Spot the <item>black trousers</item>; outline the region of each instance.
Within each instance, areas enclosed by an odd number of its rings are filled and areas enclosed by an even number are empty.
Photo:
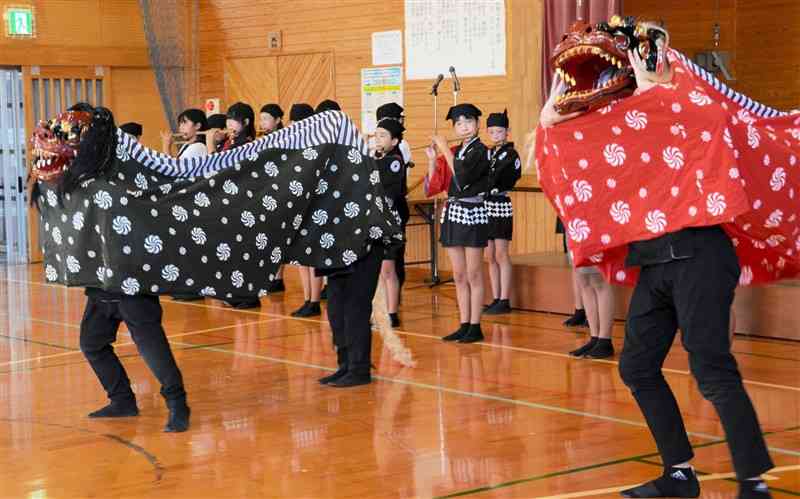
[[[370,376],[372,333],[370,323],[372,312],[372,303],[377,287],[384,252],[382,248],[376,247],[367,255],[344,271],[328,276],[328,302],[327,311],[340,366],[346,365],[348,371],[357,376]]]
[[[105,293],[101,296],[88,296],[80,332],[80,347],[112,402],[134,400],[134,396],[127,373],[114,351],[112,344],[116,340],[118,327],[124,321],[139,352],[150,369],[161,384],[161,394],[167,401],[180,399],[186,396],[181,373],[176,363],[161,323],[162,311],[158,296],[140,296],[110,295]]]
[[[625,341],[619,364],[621,377],[632,392],[645,417],[666,467],[692,459],[693,453],[676,400],[662,373],[662,367],[679,327],[683,346],[688,351],[690,369],[703,396],[713,404],[720,418],[730,449],[737,478],[741,480],[757,476],[773,468],[752,403],[744,388],[736,361],[730,351],[729,327],[730,311],[739,277],[740,269],[731,241],[721,229],[700,231],[696,236],[694,253],[691,257],[643,267],[631,301],[626,327]]]

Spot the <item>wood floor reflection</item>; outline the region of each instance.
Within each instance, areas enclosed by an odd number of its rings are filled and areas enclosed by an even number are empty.
[[[335,363],[326,318],[295,319],[288,316],[303,300],[293,270],[288,268],[287,292],[263,299],[261,309],[241,311],[223,307],[216,301],[181,303],[164,298],[165,327],[183,373],[193,413],[191,430],[183,434],[162,433],[166,412],[156,383],[125,333],[116,344],[136,390],[142,415],[115,421],[88,420],[85,414],[105,404],[104,393],[78,349],[78,329],[84,302],[83,291],[45,285],[39,266],[0,269],[0,498],[131,497],[153,498],[324,497],[618,497],[618,489],[653,477],[661,471],[655,448],[631,395],[618,376],[616,361],[574,360],[563,354],[585,340],[585,332],[563,329],[561,316],[522,312],[483,320],[486,342],[472,345],[447,345],[438,339],[458,327],[454,288],[446,286],[431,290],[420,281],[409,282],[402,302],[400,335],[419,362],[415,369],[394,364],[376,336],[373,351],[376,381],[369,386],[340,390],[320,386],[316,379],[331,371]],[[776,498],[800,496],[800,343],[738,337],[733,346],[777,467],[768,477]],[[702,398],[688,372],[686,355],[678,346],[666,361],[667,377],[678,398],[697,453],[696,466],[704,474],[703,498],[734,498],[736,484],[730,480],[731,462],[714,409]],[[614,341],[618,351],[622,348],[622,325],[617,323]]]

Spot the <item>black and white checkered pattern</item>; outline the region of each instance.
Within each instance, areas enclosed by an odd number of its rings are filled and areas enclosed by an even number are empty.
[[[487,213],[489,218],[513,218],[513,208],[511,200],[507,198],[487,199],[485,202]]]
[[[442,225],[446,221],[457,224],[467,226],[488,225],[489,219],[485,204],[465,203],[453,200],[449,200],[442,212],[441,221]]]

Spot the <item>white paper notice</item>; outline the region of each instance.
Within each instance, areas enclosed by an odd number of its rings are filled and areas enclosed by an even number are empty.
[[[406,78],[410,80],[433,79],[439,74],[447,74],[450,66],[454,66],[459,76],[506,75],[506,35],[505,0],[405,0],[405,52]]]
[[[383,65],[398,64],[402,64],[402,33],[399,29],[394,31],[376,32],[372,34],[372,64],[376,66]]]
[[[373,133],[376,123],[376,109],[383,104],[394,102],[402,106],[403,102],[403,73],[402,66],[395,67],[365,68],[361,70],[362,105],[361,130],[365,133]]]

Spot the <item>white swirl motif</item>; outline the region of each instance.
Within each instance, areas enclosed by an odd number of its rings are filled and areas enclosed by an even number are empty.
[[[52,265],[48,264],[47,263],[45,270],[45,274],[47,281],[48,281],[52,282],[57,280],[58,274],[56,270]]]
[[[47,192],[47,200],[48,204],[52,207],[55,207],[57,204],[57,197],[56,195],[53,191],[49,190]]]
[[[370,173],[369,179],[371,184],[374,185],[378,184],[380,181],[380,175],[378,171],[374,169],[374,171]]]
[[[776,192],[780,191],[784,187],[786,183],[787,177],[786,173],[784,169],[778,166],[774,171],[771,177],[770,184],[772,190]]]
[[[625,118],[626,124],[631,128],[637,130],[642,130],[646,127],[648,122],[646,113],[635,110],[631,110],[626,113]]]
[[[383,236],[383,232],[381,228],[376,226],[372,226],[369,231],[369,237],[372,239],[379,239]]]
[[[723,138],[724,142],[728,145],[729,148],[733,149],[734,147],[731,133],[729,129],[725,128],[723,132]]]
[[[328,215],[326,211],[321,209],[317,209],[312,215],[312,221],[318,225],[325,225],[328,220]]]
[[[320,246],[325,249],[328,249],[332,247],[335,241],[333,234],[329,233],[324,233],[320,238]]]
[[[783,243],[786,239],[785,236],[778,234],[773,234],[767,238],[766,242],[770,247],[774,248],[778,246]]]
[[[210,206],[210,200],[207,194],[203,192],[197,192],[194,197],[194,203],[199,207],[204,208]]]
[[[748,145],[753,149],[759,148],[760,143],[760,134],[756,128],[749,124],[748,125],[747,129]]]
[[[347,157],[348,161],[353,165],[357,165],[361,164],[362,160],[362,156],[360,152],[357,150],[353,148],[348,152]]]
[[[645,218],[645,225],[648,230],[653,233],[657,234],[665,231],[667,225],[667,221],[666,216],[662,211],[656,209],[648,212]]]
[[[216,296],[216,291],[213,287],[207,286],[200,290],[200,294],[204,296]]]
[[[101,266],[97,268],[96,272],[96,276],[98,280],[102,282],[105,280],[106,276],[106,268],[102,266]]]
[[[739,285],[746,286],[751,284],[753,279],[753,275],[752,268],[747,265],[742,266],[739,281]]]
[[[606,162],[615,167],[621,166],[625,162],[626,156],[624,148],[620,145],[613,143],[605,146],[603,151]]]
[[[244,277],[242,272],[238,270],[234,270],[231,275],[231,282],[235,288],[240,288],[243,286],[244,282]]]
[[[152,254],[157,254],[161,252],[163,248],[163,243],[159,236],[155,235],[149,235],[145,238],[144,245],[146,251]]]
[[[689,93],[689,98],[692,103],[698,106],[705,106],[711,104],[713,100],[709,96],[704,93],[695,90]]]
[[[264,233],[258,233],[255,240],[257,249],[262,251],[267,247],[268,243],[268,238],[266,234]]]
[[[704,142],[709,142],[712,140],[712,136],[710,132],[705,130],[702,132],[701,133],[701,140]]]
[[[113,202],[111,195],[107,191],[101,190],[94,194],[93,200],[94,204],[100,208],[104,210],[108,209],[112,206]]]
[[[310,161],[315,159],[319,156],[316,150],[312,148],[308,148],[304,150],[302,154],[305,159]]]
[[[237,195],[239,191],[239,189],[237,185],[229,179],[224,182],[223,186],[223,190],[226,194],[231,195]]]
[[[162,268],[161,275],[164,280],[171,282],[173,282],[177,280],[180,274],[180,271],[178,267],[172,264],[168,264]]]
[[[52,237],[54,241],[57,245],[61,245],[62,243],[62,235],[59,227],[55,226],[54,226],[51,232]]]
[[[172,184],[161,184],[163,185],[159,185],[159,188],[164,196],[170,193],[172,189]]]
[[[256,221],[253,213],[246,210],[241,213],[241,221],[244,226],[250,228],[254,226]]]
[[[172,214],[175,219],[180,222],[185,222],[188,218],[188,212],[184,207],[175,204],[172,208]]]
[[[73,255],[68,255],[66,261],[67,268],[69,272],[74,273],[78,273],[81,268],[80,264],[76,257],[72,256]]]
[[[276,209],[277,205],[277,201],[272,196],[266,195],[262,198],[262,204],[265,209],[269,211],[273,211]]]
[[[278,175],[279,171],[277,164],[271,161],[269,161],[265,164],[264,169],[265,173],[270,177],[275,177]]]
[[[149,186],[148,182],[145,176],[141,173],[137,173],[134,179],[134,182],[138,189],[143,190],[148,190]]]
[[[590,200],[592,196],[592,187],[587,181],[583,180],[575,180],[572,184],[573,190],[577,199],[581,202],[586,202]]]
[[[357,256],[355,252],[351,250],[348,249],[343,253],[342,257],[343,263],[347,266],[351,265],[353,263],[357,260]]]
[[[294,230],[298,230],[300,226],[301,226],[303,221],[303,217],[302,214],[298,214],[294,217],[292,225]]]
[[[121,286],[123,293],[127,295],[134,295],[138,293],[140,289],[140,286],[138,280],[132,277],[127,277],[123,282]]]
[[[782,222],[783,218],[783,213],[781,209],[776,209],[769,215],[765,222],[764,227],[767,228],[775,228],[780,226]]]
[[[590,236],[591,230],[587,222],[579,218],[576,218],[568,223],[567,231],[571,239],[576,242],[581,242],[585,240]]]
[[[294,180],[290,182],[289,187],[290,192],[294,195],[298,197],[302,195],[304,191],[303,188],[302,184],[298,181]]]
[[[127,217],[123,216],[116,216],[112,222],[112,227],[115,232],[121,235],[126,235],[130,233],[132,228],[131,222]]]
[[[197,227],[193,227],[190,233],[192,240],[198,245],[204,245],[207,240],[207,236],[203,228]]]
[[[350,218],[354,218],[359,215],[360,210],[360,206],[355,202],[350,201],[346,204],[344,208],[344,212],[346,217]]]
[[[630,221],[631,213],[629,205],[623,201],[620,200],[613,203],[610,209],[610,214],[613,220],[618,223],[622,225],[626,224]]]
[[[117,145],[116,150],[116,156],[119,160],[123,161],[127,161],[131,158],[127,150],[122,143],[121,143]]]
[[[248,153],[247,157],[246,157],[248,161],[254,162],[255,161],[258,159],[259,153],[255,151],[251,151],[253,152]]]
[[[216,253],[217,258],[221,261],[226,261],[230,258],[231,254],[231,250],[230,246],[226,243],[221,243],[217,246]]]
[[[679,148],[673,146],[669,146],[664,149],[662,153],[662,157],[667,166],[672,169],[677,170],[681,169],[684,164],[684,156],[682,152]]]
[[[272,252],[271,255],[270,259],[272,263],[279,263],[282,257],[281,247],[275,247]]]
[[[711,215],[716,216],[721,216],[725,211],[727,206],[725,198],[723,194],[717,192],[713,192],[707,196],[706,205],[707,210]]]
[[[328,183],[325,179],[320,179],[320,180],[317,187],[315,191],[317,195],[321,195],[325,193],[327,191],[328,187]]]

